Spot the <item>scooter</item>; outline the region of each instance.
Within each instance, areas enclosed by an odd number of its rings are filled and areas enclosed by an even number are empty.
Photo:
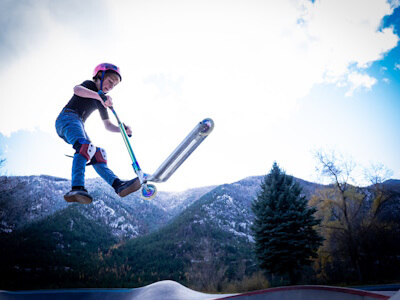
[[[128,151],[131,158],[134,171],[138,177],[142,187],[141,192],[142,197],[147,200],[154,198],[157,192],[155,185],[146,183],[149,181],[156,182],[166,182],[170,177],[191,154],[204,140],[212,131],[214,127],[214,123],[212,119],[208,118],[200,122],[178,146],[152,175],[144,173],[141,169],[137,161],[131,146],[125,129],[125,125],[121,122],[114,108],[111,106],[109,108],[113,113],[117,120],[119,128]],[[102,90],[98,91],[98,93],[105,102],[107,98]]]

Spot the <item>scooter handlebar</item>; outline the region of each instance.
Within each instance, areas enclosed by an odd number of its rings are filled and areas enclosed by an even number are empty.
[[[107,98],[105,94],[102,90],[100,90],[97,92],[100,97],[101,97],[104,102],[107,101]]]

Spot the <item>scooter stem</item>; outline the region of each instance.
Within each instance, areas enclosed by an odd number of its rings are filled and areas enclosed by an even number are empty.
[[[139,179],[141,184],[143,185],[143,187],[147,189],[147,186],[145,182],[144,175],[138,163],[134,154],[130,143],[128,139],[128,136],[126,132],[124,124],[121,122],[113,106],[108,107],[113,113],[117,120],[119,127],[121,133],[126,146],[132,161],[132,164],[133,168]],[[98,93],[104,102],[108,99],[102,90],[99,90]]]

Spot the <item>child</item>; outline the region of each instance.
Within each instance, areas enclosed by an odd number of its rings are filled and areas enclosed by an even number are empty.
[[[74,86],[74,94],[71,99],[61,112],[56,121],[56,129],[59,136],[76,150],[73,160],[72,171],[72,190],[63,196],[67,202],[78,202],[84,204],[90,204],[93,199],[84,187],[84,178],[86,165],[92,165],[96,171],[107,183],[111,185],[119,196],[124,197],[133,192],[137,191],[141,186],[138,177],[129,181],[121,181],[108,167],[106,153],[104,149],[94,146],[85,131],[84,124],[86,120],[94,110],[99,110],[100,115],[106,129],[112,132],[120,132],[119,127],[114,125],[109,118],[107,108],[113,105],[112,98],[106,94],[107,101],[103,102],[97,91],[102,90],[105,94],[111,91],[121,80],[120,70],[117,66],[107,63],[103,63],[95,67],[93,74],[93,81],[89,80],[85,81],[80,85]],[[132,134],[131,128],[126,125],[126,131],[128,135]]]

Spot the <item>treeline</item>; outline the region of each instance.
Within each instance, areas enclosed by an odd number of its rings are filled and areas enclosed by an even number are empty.
[[[319,162],[319,172],[328,179],[329,185],[317,190],[311,197],[307,207],[305,207],[305,198],[299,186],[292,177],[285,174],[276,163],[265,177],[257,198],[253,203],[253,210],[255,214],[255,223],[253,227],[258,265],[264,270],[268,279],[275,284],[360,284],[389,282],[399,280],[400,254],[400,181],[386,181],[388,171],[382,166],[374,166],[363,174],[369,180],[370,186],[362,188],[349,183],[355,172],[356,164],[336,156],[319,152],[316,156]]]
[[[10,290],[27,289],[39,289],[44,288],[49,289],[83,287],[94,287],[101,286],[102,282],[99,283],[97,274],[100,261],[99,258],[101,253],[116,243],[115,237],[102,226],[92,220],[88,220],[78,209],[77,205],[72,205],[40,221],[31,224],[11,234],[0,232],[0,289]]]
[[[168,225],[157,232],[145,237],[130,240],[106,252],[102,258],[105,264],[105,269],[100,270],[109,286],[139,287],[161,280],[174,280],[192,288],[210,292],[221,291],[234,281],[240,281],[246,276],[251,276],[257,268],[250,242],[245,238],[236,237],[229,233],[220,229],[215,223],[199,222],[194,221],[200,212],[201,203],[196,203]]]

